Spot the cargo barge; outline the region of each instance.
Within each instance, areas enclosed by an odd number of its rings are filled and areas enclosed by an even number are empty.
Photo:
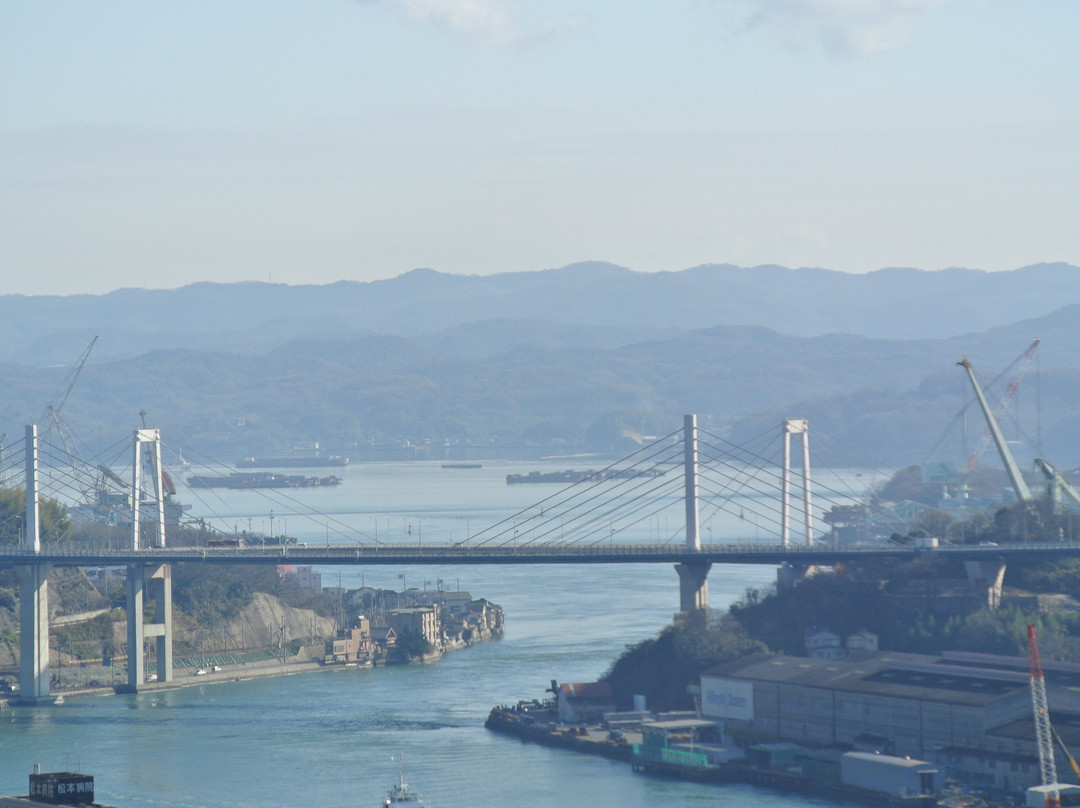
[[[542,721],[535,720],[521,704],[516,707],[496,707],[492,709],[484,725],[490,731],[513,736],[525,741],[601,756],[630,763],[632,748],[628,743],[608,738],[605,733],[601,738],[595,738],[575,727],[557,727]]]
[[[350,458],[338,455],[316,456],[304,456],[269,457],[265,458],[249,457],[238,460],[236,464],[237,468],[299,468],[313,467],[320,468],[343,467],[348,465]]]
[[[297,475],[285,475],[267,472],[251,473],[236,472],[225,476],[190,476],[187,481],[190,488],[220,488],[240,490],[287,488],[301,488],[335,486],[342,484],[342,478],[333,475],[320,477]]]
[[[640,470],[631,468],[619,470],[589,470],[585,471],[571,470],[548,472],[532,471],[526,474],[507,474],[506,479],[507,484],[542,483],[571,484],[586,481],[596,481],[659,477],[664,475],[665,471],[657,469]]]

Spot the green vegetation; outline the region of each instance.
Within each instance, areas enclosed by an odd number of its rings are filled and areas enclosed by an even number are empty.
[[[434,646],[418,631],[414,629],[404,629],[397,636],[396,645],[392,653],[395,661],[404,662],[420,658],[434,650]]]
[[[775,591],[748,590],[713,629],[669,627],[658,636],[629,647],[605,675],[623,708],[635,693],[644,694],[657,709],[689,707],[686,686],[696,682],[700,672],[756,650],[803,656],[808,632],[825,628],[843,638],[864,629],[878,636],[880,649],[933,655],[948,650],[1023,656],[1026,652],[1028,623],[1035,625],[1044,658],[1080,663],[1080,559],[1047,562],[1013,561],[1006,569],[1004,605],[992,611],[971,585],[964,564],[927,552],[909,561],[871,561],[842,565],[810,575],[793,587]],[[924,535],[945,536],[964,543],[1050,542],[1080,536],[1077,515],[1055,510],[1046,503],[1027,503],[999,509],[992,517],[980,516],[960,522],[941,511],[930,511],[934,519],[893,540],[907,544]],[[915,499],[925,495],[917,476],[907,469],[875,494],[880,499]]]
[[[51,633],[60,651],[77,659],[96,659],[109,656],[112,648],[113,634],[113,624],[125,620],[123,610],[113,609],[90,620],[52,628]]]
[[[13,660],[18,658],[19,648],[19,636],[13,629],[9,628],[0,629],[0,647],[4,647]]]
[[[276,568],[267,565],[177,564],[172,567],[174,608],[195,619],[202,625],[212,628],[222,620],[234,618],[252,602],[256,590],[276,595],[282,593],[283,587]]]
[[[731,608],[732,616],[773,652],[803,655],[806,632],[823,627],[843,637],[865,628],[878,636],[881,649],[930,654],[953,650],[1014,655],[1025,653],[1028,622],[1035,625],[1048,658],[1080,660],[1080,612],[1041,612],[1036,604],[1009,604],[994,610],[979,607],[961,570],[939,562],[922,559],[908,564],[896,565],[888,581],[878,576],[882,570],[842,568],[810,578],[791,589],[767,595],[752,591]],[[1032,571],[1032,578],[1048,574],[1047,570]]]
[[[873,503],[911,501],[933,506],[938,504],[941,497],[941,484],[922,482],[923,472],[919,465],[911,465],[900,470],[889,480],[877,488],[872,497]],[[973,497],[989,497],[998,496],[1000,491],[1008,485],[1008,479],[1003,469],[984,467],[980,467],[974,471],[968,480],[969,495]]]
[[[666,628],[657,638],[645,640],[629,647],[601,678],[610,683],[621,709],[629,709],[634,694],[645,694],[653,709],[687,709],[693,706],[686,686],[696,683],[701,672],[743,655],[768,650],[764,644],[748,638],[745,629],[726,615],[715,627],[688,625]]]
[[[23,539],[26,504],[25,490],[20,488],[0,488],[0,545],[10,545],[19,544]],[[41,541],[48,543],[69,539],[72,527],[71,522],[67,516],[66,508],[58,502],[49,498],[42,498],[39,505]]]

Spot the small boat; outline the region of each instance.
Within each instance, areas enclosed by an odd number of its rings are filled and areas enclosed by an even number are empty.
[[[403,770],[403,762],[399,767],[399,780],[390,788],[382,805],[388,808],[395,806],[403,806],[407,808],[426,808],[421,797],[416,791],[410,789],[404,781]]]

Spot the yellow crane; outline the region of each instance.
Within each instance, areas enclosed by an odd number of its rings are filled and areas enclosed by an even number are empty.
[[[1075,776],[1080,780],[1080,766],[1074,757],[1070,752],[1057,732],[1051,724],[1050,728],[1053,736],[1066,758]]]

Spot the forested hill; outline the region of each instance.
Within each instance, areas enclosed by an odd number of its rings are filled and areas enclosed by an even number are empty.
[[[515,324],[504,322],[483,328],[491,339],[486,356],[452,332],[439,339],[367,335],[335,340],[296,340],[268,353],[248,354],[188,350],[158,351],[129,360],[89,362],[65,408],[64,419],[84,442],[108,445],[129,431],[143,409],[169,438],[226,460],[252,453],[277,452],[289,445],[315,442],[357,458],[356,445],[374,443],[469,443],[481,447],[534,446],[541,454],[576,447],[597,451],[619,450],[629,436],[666,434],[679,426],[683,412],[698,412],[711,430],[730,430],[733,441],[774,428],[785,415],[808,416],[815,427],[896,466],[920,461],[963,402],[965,385],[955,362],[964,353],[989,370],[1005,366],[1026,343],[1001,332],[950,340],[888,341],[839,336],[799,339],[758,328],[713,328],[619,347],[514,345]],[[1039,382],[1044,441],[1058,465],[1080,460],[1080,441],[1073,426],[1080,397],[1080,361],[1069,355],[1075,342],[1062,337],[1055,353],[1072,361],[1043,368]],[[37,420],[69,369],[8,365],[2,368],[7,381],[0,405],[0,432],[21,435],[21,424]],[[1033,377],[1014,413],[1032,418]],[[1054,335],[1048,319],[1030,326]]]
[[[364,446],[486,446],[497,452],[620,451],[646,435],[661,435],[678,428],[683,413],[697,412],[706,426],[735,440],[775,428],[784,416],[802,416],[861,453],[897,466],[920,462],[968,395],[956,361],[966,355],[988,381],[1041,337],[1038,361],[1024,365],[1031,373],[1010,409],[1019,426],[1010,434],[1041,434],[1047,456],[1061,467],[1080,463],[1080,333],[1080,269],[1060,264],[1002,273],[885,270],[862,277],[816,270],[712,267],[649,276],[596,264],[543,272],[472,279],[417,270],[392,281],[319,287],[202,284],[172,291],[127,290],[99,297],[0,299],[4,386],[0,404],[0,434],[20,435],[24,424],[40,420],[94,334],[101,335],[65,407],[62,417],[90,451],[113,444],[137,424],[141,410],[173,440],[226,460],[319,442],[328,450],[362,458]],[[859,335],[860,323],[866,330],[914,332],[908,339]],[[1024,311],[1044,312],[1027,320],[1016,319]],[[960,301],[945,315],[945,297]],[[994,326],[978,331],[971,324],[986,321]],[[996,384],[1002,392],[1015,369]]]

